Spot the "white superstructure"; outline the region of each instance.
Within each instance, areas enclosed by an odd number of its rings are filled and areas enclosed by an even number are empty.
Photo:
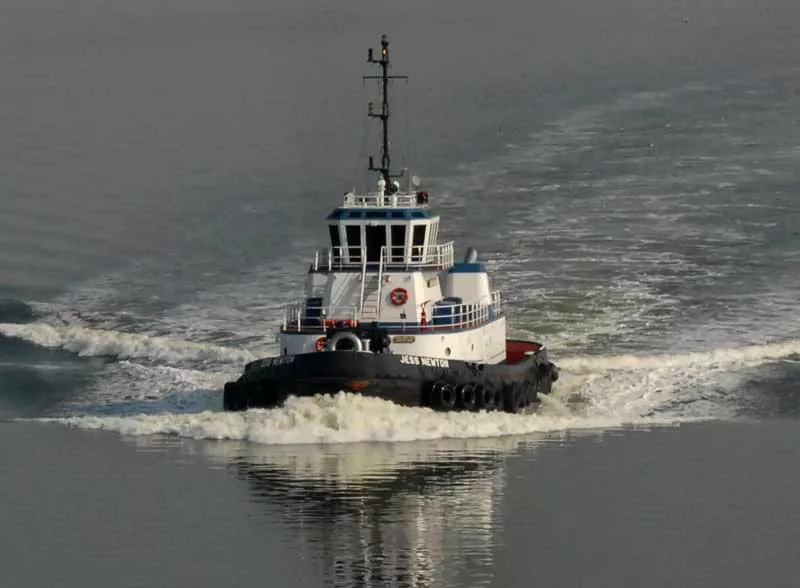
[[[364,195],[346,194],[341,205],[328,216],[329,246],[317,251],[308,273],[304,298],[287,306],[280,336],[281,355],[314,352],[328,343],[321,340],[331,328],[376,323],[387,330],[391,338],[390,353],[490,363],[505,360],[505,319],[501,310],[499,292],[490,290],[486,269],[470,250],[464,262],[455,262],[453,242],[438,242],[439,217],[430,213],[427,192],[388,192],[382,178],[377,192]],[[362,349],[368,349],[366,342],[362,342]]]
[[[388,122],[390,116],[388,86],[390,81],[405,76],[389,76],[388,39],[381,38],[380,58],[369,51],[367,62],[381,66],[381,76],[366,76],[379,80],[383,96],[379,109],[369,105],[368,117],[381,120],[382,140],[380,166],[369,158],[369,169],[379,173],[378,191],[361,195],[350,192],[344,195],[342,203],[327,217],[329,246],[316,252],[308,274],[304,297],[287,307],[280,335],[281,356],[287,356],[331,350],[376,351],[366,332],[355,327],[376,326],[389,337],[389,346],[377,350],[401,355],[401,362],[457,359],[477,363],[498,363],[506,359],[506,327],[498,292],[491,291],[485,268],[470,248],[463,262],[455,262],[453,242],[439,243],[439,217],[429,213],[427,192],[417,190],[420,182],[413,176],[403,192],[399,181],[404,174],[392,174],[389,155]],[[329,338],[331,328],[337,331]]]

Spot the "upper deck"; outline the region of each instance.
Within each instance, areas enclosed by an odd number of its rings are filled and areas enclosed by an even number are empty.
[[[378,191],[364,194],[345,193],[342,204],[328,215],[329,247],[316,253],[313,267],[313,271],[329,271],[359,268],[394,267],[402,266],[408,269],[446,269],[453,264],[453,243],[438,244],[439,218],[428,211],[428,192],[400,192],[399,183],[395,181],[387,188],[386,182],[381,178],[378,183]]]
[[[343,203],[341,208],[348,209],[374,208],[427,209],[428,205],[428,196],[426,192],[412,192],[400,193],[399,191],[392,194],[386,194],[381,185],[380,191],[364,194],[357,194],[350,192],[344,195]]]

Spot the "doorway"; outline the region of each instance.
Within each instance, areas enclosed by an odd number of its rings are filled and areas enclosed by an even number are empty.
[[[380,263],[381,249],[387,245],[386,225],[380,225],[378,226],[365,226],[365,234],[367,263]]]

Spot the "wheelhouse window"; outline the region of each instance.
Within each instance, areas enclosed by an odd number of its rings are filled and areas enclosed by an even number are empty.
[[[437,244],[438,234],[438,222],[433,222],[431,225],[431,229],[429,232],[429,245],[434,246]]]
[[[346,235],[346,248],[350,262],[361,262],[361,225],[345,225]]]
[[[390,230],[391,246],[391,253],[390,258],[392,262],[403,262],[404,260],[406,237],[406,225],[392,225]]]
[[[338,262],[341,258],[341,240],[340,236],[339,227],[337,224],[329,225],[330,240],[333,259]]]
[[[412,261],[417,262],[423,261],[423,257],[426,231],[426,225],[422,224],[413,227],[412,240]]]

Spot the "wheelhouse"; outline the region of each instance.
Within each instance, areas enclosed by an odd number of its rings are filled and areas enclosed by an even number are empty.
[[[339,269],[358,268],[364,263],[373,267],[380,264],[385,267],[423,265],[435,260],[442,262],[441,251],[437,244],[439,225],[439,217],[431,215],[427,207],[427,193],[421,192],[416,194],[385,197],[381,193],[368,196],[356,196],[350,193],[345,195],[344,205],[335,209],[327,218],[330,247],[323,251],[323,255],[329,253],[331,260]]]

